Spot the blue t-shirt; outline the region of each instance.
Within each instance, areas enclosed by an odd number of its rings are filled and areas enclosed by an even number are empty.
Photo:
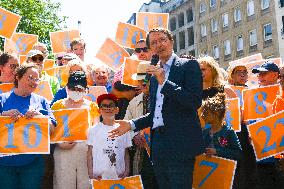
[[[64,88],[60,88],[55,95],[51,103],[50,102],[50,106],[51,108],[53,104],[58,100],[62,99],[67,98],[67,94],[66,87],[62,87]]]
[[[0,94],[0,113],[13,109],[16,109],[24,115],[29,109],[34,109],[40,112],[44,115],[48,115],[53,124],[55,120],[52,113],[47,100],[43,97],[33,93],[29,96],[25,97],[19,96],[14,93],[14,91],[10,91],[10,92]],[[26,154],[22,154],[24,155],[16,155],[12,156],[0,157],[0,165],[11,166],[20,166],[28,164],[35,160],[36,158],[40,156],[41,155],[31,154],[33,155]]]

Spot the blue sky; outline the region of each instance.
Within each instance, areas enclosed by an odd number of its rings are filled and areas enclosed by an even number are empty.
[[[86,60],[97,61],[93,58],[96,53],[107,37],[114,39],[118,22],[125,22],[129,19],[133,12],[137,12],[143,3],[147,3],[151,0],[53,0],[53,1],[62,3],[62,9],[60,13],[61,14],[69,17],[67,24],[70,29],[78,29],[78,20],[82,21],[81,22],[81,31],[82,37],[86,41],[87,45],[86,50],[87,48]]]

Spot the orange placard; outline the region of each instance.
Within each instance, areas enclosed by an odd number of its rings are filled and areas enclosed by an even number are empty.
[[[53,97],[53,95],[50,85],[48,81],[41,81],[38,86],[34,92],[35,93],[46,98],[48,101],[52,101]]]
[[[248,75],[248,80],[247,84],[250,88],[258,86],[258,80],[257,75],[259,74],[254,74],[252,73],[252,69],[256,66],[260,66],[264,63],[268,61],[272,61],[277,65],[280,67],[282,66],[282,59],[280,58],[276,58],[272,59],[268,59],[262,60],[251,62],[246,64],[247,69],[249,74]]]
[[[14,88],[14,84],[12,83],[2,83],[4,84],[0,84],[0,94],[3,93],[10,91]]]
[[[244,89],[248,89],[248,87],[240,86],[230,85],[230,86],[234,91],[237,95],[240,100],[240,106],[244,105],[243,104],[242,96],[242,92]]]
[[[19,61],[20,65],[24,65],[22,64],[26,63],[26,58],[27,60],[26,55],[19,55]]]
[[[215,156],[209,157],[204,154],[196,157],[196,158],[193,175],[193,188],[197,189],[207,189],[211,188],[218,189],[228,189],[232,188],[235,171],[237,163],[236,161],[231,160]],[[191,188],[190,185],[189,188]]]
[[[131,24],[130,24],[119,22],[116,33],[115,41],[119,44],[125,47],[130,48],[134,48],[137,42],[141,39],[145,39],[146,37],[146,31],[138,27]]]
[[[240,102],[239,98],[231,98],[226,100],[226,110],[225,117],[226,125],[232,128],[236,132],[240,132],[241,130],[241,121],[240,106]]]
[[[64,31],[50,32],[50,39],[51,43],[52,51],[54,54],[62,52],[68,52],[70,49],[70,44],[74,38],[78,38],[80,37],[80,33],[79,30],[67,30],[69,31]]]
[[[133,74],[137,73],[137,67],[140,61],[139,60],[135,60],[130,58],[126,58],[125,60],[123,72],[123,77],[121,82],[126,85],[134,86],[135,87],[139,85],[139,82],[137,80],[133,80],[132,77]]]
[[[261,53],[256,54],[252,55],[239,59],[229,62],[229,65],[238,64],[243,63],[241,64],[246,64],[248,63],[262,60],[262,56]]]
[[[275,155],[278,154],[283,153],[284,149],[284,116],[284,111],[272,115],[258,122],[248,125],[248,129],[251,139],[252,137],[252,142],[255,154],[256,154],[256,158],[258,161]]]
[[[57,66],[59,67],[55,67],[48,69],[45,70],[48,75],[57,77],[57,78],[59,82],[61,87],[63,87],[67,84],[68,80],[69,74],[67,66]]]
[[[279,92],[279,85],[271,85],[271,86],[255,88],[256,89],[249,89],[243,90],[243,108],[244,108],[243,112],[244,116],[244,120],[253,120],[267,117],[272,114],[272,104],[274,101]]]
[[[4,47],[4,51],[7,52],[12,53],[16,53],[20,55],[27,55],[30,50],[32,50],[33,45],[38,42],[38,36],[33,34],[19,33],[14,33],[11,39],[5,39]]]
[[[140,175],[135,175],[137,176],[127,177],[123,179],[113,180],[91,180],[92,186],[93,189],[143,189],[142,181]]]
[[[155,28],[159,27],[168,29],[169,15],[168,13],[162,13],[144,12],[140,12],[136,13],[136,25],[141,28],[143,29],[147,32],[154,28]]]
[[[44,62],[44,70],[48,69],[53,68],[54,64],[55,66],[55,61],[52,59],[45,59]]]
[[[48,117],[40,117],[31,119],[21,118],[16,122],[10,119],[10,117],[6,117],[0,116],[0,153],[7,154],[49,154],[49,128]]]
[[[16,30],[17,27],[20,21],[21,18],[22,17],[9,11],[5,9],[0,7],[0,36],[6,38],[10,39]]]
[[[151,143],[150,145],[151,139],[150,133],[151,133],[150,127],[147,128],[142,130],[141,133],[144,137],[146,141],[145,148],[149,157],[150,157],[150,149]]]
[[[86,100],[87,99],[91,101],[96,102],[97,97],[103,94],[107,94],[108,93],[105,86],[90,86],[89,88],[89,92],[86,96]]]
[[[54,116],[57,121],[57,125],[54,132],[52,133],[51,138],[51,142],[54,143],[58,143],[72,141],[83,141],[87,140],[87,131],[89,127],[89,113],[88,109],[63,109],[61,110],[57,110],[53,112]]]
[[[124,62],[124,58],[130,56],[127,51],[118,44],[112,40],[108,38],[107,38],[104,43],[99,50],[96,55],[97,58],[99,59],[113,70],[116,71],[117,71]]]

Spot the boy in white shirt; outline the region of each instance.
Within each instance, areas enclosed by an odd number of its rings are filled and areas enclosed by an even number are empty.
[[[99,112],[103,119],[103,121],[90,128],[87,141],[88,146],[87,159],[87,163],[89,178],[98,180],[103,179],[114,179],[123,178],[129,176],[129,160],[128,147],[132,146],[131,138],[129,132],[119,137],[115,138],[109,138],[107,133],[120,125],[115,123],[115,114],[119,113],[119,109],[117,106],[117,97],[112,94],[103,94],[98,97],[97,101],[99,108]]]

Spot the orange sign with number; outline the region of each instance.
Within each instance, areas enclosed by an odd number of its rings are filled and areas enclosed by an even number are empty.
[[[248,87],[240,86],[230,85],[230,86],[234,91],[237,95],[240,100],[240,106],[243,106],[243,102],[242,97],[243,99],[242,95],[242,91],[245,89],[248,89]]]
[[[136,14],[136,25],[141,28],[145,30],[147,32],[154,28],[160,27],[161,28],[166,28],[167,30],[168,26],[169,18],[169,14],[167,13],[161,13],[143,12],[139,12],[137,13]]]
[[[54,67],[55,61],[52,59],[45,59],[44,62],[44,70],[49,69]]]
[[[279,91],[279,85],[271,85],[273,86],[262,87],[251,89],[243,90],[243,96],[244,110],[243,112],[244,116],[244,120],[253,120],[267,117],[272,114],[272,104],[274,101]]]
[[[130,24],[119,22],[116,33],[115,41],[119,44],[125,47],[130,48],[134,48],[137,42],[141,39],[145,39],[146,37],[146,31],[138,27],[131,24]]]
[[[267,158],[275,155],[284,152],[284,111],[282,111],[278,113],[268,117],[258,122],[248,125],[248,129],[251,139],[252,137],[252,142],[254,150],[256,155],[256,159],[259,160]]]
[[[133,80],[132,77],[133,74],[137,73],[137,67],[140,61],[139,60],[135,60],[130,58],[126,58],[125,60],[123,72],[123,77],[121,82],[126,85],[134,86],[135,87],[139,85],[139,82],[137,80]]]
[[[262,60],[262,56],[261,53],[257,53],[259,54],[256,54],[249,56],[239,59],[229,62],[229,65],[238,64],[240,63],[245,64],[252,62],[258,61]]]
[[[69,74],[67,66],[57,66],[59,67],[55,67],[48,69],[45,70],[48,75],[57,77],[58,80],[60,84],[60,86],[64,87],[67,84],[68,80]]]
[[[21,118],[16,122],[10,119],[10,117],[6,117],[0,116],[0,153],[7,154],[49,154],[49,125],[47,117],[35,118],[31,119]]]
[[[83,141],[87,140],[87,131],[89,127],[89,113],[88,109],[63,109],[61,110],[57,110],[53,112],[54,116],[57,121],[57,125],[54,132],[52,133],[51,138],[51,142],[54,143],[58,143],[72,141]]]
[[[137,176],[127,177],[123,179],[113,180],[92,180],[92,188],[95,189],[143,189],[142,181],[140,175],[135,175]]]
[[[2,83],[4,84],[0,84],[0,94],[3,93],[10,91],[14,88],[14,84],[12,83]]]
[[[54,54],[62,52],[68,52],[71,48],[70,49],[70,44],[74,38],[78,38],[80,37],[80,33],[79,30],[67,30],[69,31],[64,31],[50,32],[50,39],[51,43],[52,51]]]
[[[225,117],[226,125],[232,128],[236,132],[240,132],[241,130],[241,121],[240,106],[240,102],[239,98],[231,98],[226,100],[226,110]]]
[[[89,92],[86,96],[86,100],[87,99],[91,101],[96,102],[97,97],[103,94],[107,94],[108,93],[105,86],[90,86],[89,88]]]
[[[214,156],[210,157],[207,156],[203,154],[196,157],[196,158],[193,175],[193,188],[198,189],[207,189],[211,188],[222,189],[228,189],[232,188],[233,181],[237,162],[232,160],[226,159],[219,157]],[[192,186],[188,186],[189,189]]]
[[[126,50],[117,43],[112,40],[108,38],[107,38],[104,43],[99,50],[96,55],[97,58],[101,60],[101,61],[112,69],[112,70],[117,71],[124,62],[124,58],[130,56]]]
[[[6,38],[10,39],[16,30],[17,27],[20,21],[21,18],[22,17],[9,11],[5,9],[0,7],[0,36]]]
[[[34,92],[35,93],[46,98],[48,101],[52,101],[53,97],[53,95],[50,85],[48,81],[41,81],[38,86]]]
[[[14,33],[14,34],[11,39],[6,39],[5,38],[4,49],[5,52],[16,53],[20,55],[27,55],[30,50],[32,50],[33,45],[38,42],[38,36],[33,34],[19,33]]]

